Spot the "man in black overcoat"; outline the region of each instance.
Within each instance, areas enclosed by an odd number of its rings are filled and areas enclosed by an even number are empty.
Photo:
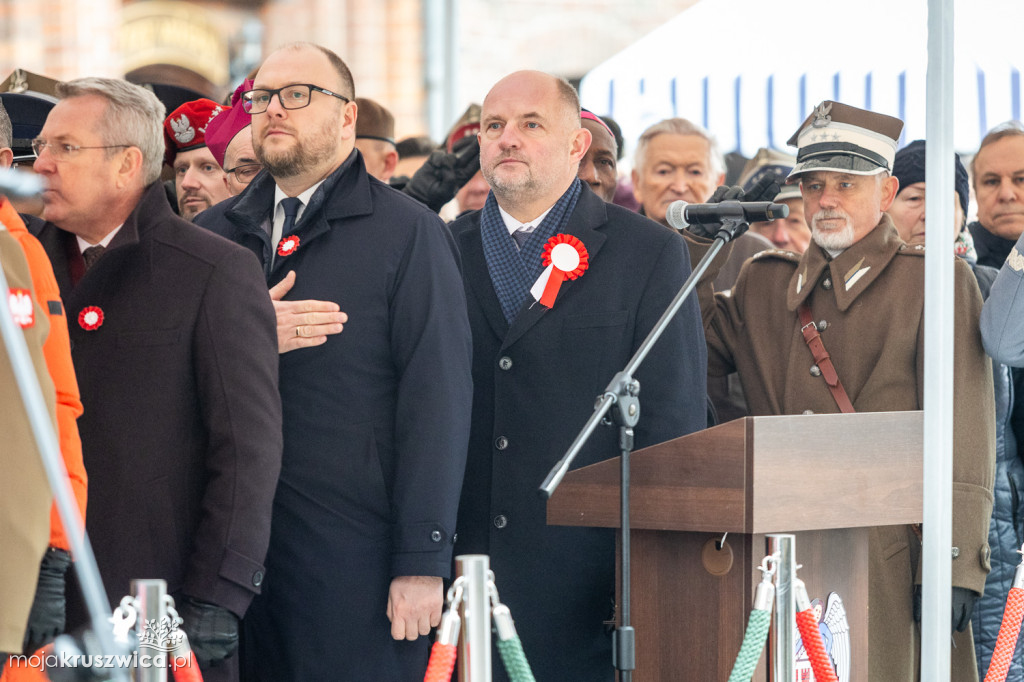
[[[246,618],[243,651],[245,676],[252,680],[368,680],[391,682],[422,679],[430,646],[425,635],[441,620],[442,581],[450,572],[458,499],[465,463],[471,405],[470,336],[464,295],[450,235],[436,213],[368,175],[354,142],[357,111],[351,73],[333,51],[301,42],[276,51],[266,59],[241,105],[251,111],[254,151],[265,169],[241,194],[200,214],[195,221],[251,249],[261,260],[277,303],[285,450],[273,514],[267,583]],[[343,330],[330,311],[302,307],[326,301],[348,316]],[[292,340],[312,341],[298,348]]]
[[[130,592],[131,579],[164,579],[177,605],[207,680],[237,679],[236,649],[239,620],[264,581],[264,557],[269,540],[271,506],[281,458],[281,418],[273,309],[255,259],[248,251],[174,216],[158,178],[164,154],[163,106],[150,91],[117,79],[87,78],[60,84],[57,102],[34,145],[38,156],[34,169],[46,179],[44,220],[29,223],[50,257],[67,313],[73,358],[85,412],[78,421],[90,486],[87,526],[108,596],[113,605]],[[83,625],[86,617],[76,591],[71,590],[67,626]]]
[[[686,245],[674,231],[600,199],[575,176],[590,142],[590,132],[581,127],[579,101],[570,84],[540,72],[517,72],[498,82],[484,100],[480,134],[481,168],[492,190],[484,207],[451,225],[461,254],[473,339],[474,404],[470,449],[459,512],[456,553],[489,553],[500,596],[512,611],[527,656],[538,680],[612,680],[611,642],[604,622],[613,618],[615,543],[611,529],[548,527],[538,487],[590,415],[596,398],[625,365],[677,293],[690,271]],[[642,408],[635,441],[638,449],[706,427],[706,350],[696,298],[688,298],[637,374]],[[599,427],[574,464],[578,467],[618,455],[618,429]],[[552,298],[541,294],[558,265],[571,269]],[[504,669],[496,664],[495,680],[505,680]]]

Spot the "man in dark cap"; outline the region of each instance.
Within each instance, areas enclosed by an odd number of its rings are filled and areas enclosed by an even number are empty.
[[[375,101],[367,98],[357,97],[355,101],[357,108],[356,135],[355,146],[361,153],[368,173],[382,182],[387,182],[394,174],[398,159],[394,135],[395,124],[393,115],[384,107]]]
[[[783,184],[796,162],[796,157],[774,149],[761,148],[747,164],[741,173],[738,182],[745,192],[749,192],[765,175],[771,175],[777,178],[781,188],[772,201],[786,205],[789,212],[786,217],[774,220],[751,223],[748,230],[771,241],[776,248],[789,250],[799,254],[805,251],[811,240],[811,230],[804,217],[803,203],[798,184]]]
[[[729,296],[713,293],[706,284],[723,258],[716,258],[699,288],[709,352],[709,374],[718,375],[738,371],[752,415],[918,410],[923,407],[924,283],[923,248],[904,244],[887,214],[900,184],[891,174],[902,121],[827,100],[818,106],[788,143],[800,149],[789,180],[799,181],[814,243],[802,254],[770,249],[748,261]],[[977,680],[969,620],[975,601],[983,589],[989,566],[988,527],[992,504],[995,434],[992,375],[976,328],[982,300],[968,265],[957,259],[955,289],[955,396],[952,563],[953,597],[953,680]],[[920,539],[910,525],[871,528],[869,560],[869,680],[916,680],[918,632],[912,607]],[[705,254],[711,242],[708,231],[696,226],[686,233],[694,260]],[[825,356],[811,348],[824,345]]]
[[[164,132],[166,148],[165,163],[173,168],[179,214],[190,222],[198,213],[230,196],[221,167],[207,146],[205,135],[207,126],[214,118],[230,108],[207,99],[198,99],[181,105],[164,120]]]
[[[586,109],[581,109],[581,126],[591,132],[591,143],[579,166],[578,177],[589,185],[594,192],[606,202],[612,202],[616,190],[618,149],[615,136],[610,127],[602,119]]]

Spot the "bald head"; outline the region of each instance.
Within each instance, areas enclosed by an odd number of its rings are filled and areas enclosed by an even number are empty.
[[[481,149],[481,170],[500,205],[513,216],[525,222],[545,211],[566,191],[576,175],[580,161],[590,144],[592,133],[581,127],[578,96],[565,80],[537,71],[519,71],[503,78],[493,86],[483,101],[479,138]]]

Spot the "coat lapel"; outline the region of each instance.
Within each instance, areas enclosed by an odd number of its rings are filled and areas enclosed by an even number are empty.
[[[477,301],[497,338],[502,339],[509,329],[496,294],[488,271],[482,243],[478,214],[475,221],[475,228],[464,230],[459,236],[459,248],[461,255],[465,281],[473,296]]]
[[[607,212],[604,202],[591,191],[588,186],[584,185],[575,209],[569,220],[565,232],[580,239],[586,248],[591,265],[607,237],[597,229],[607,221]],[[503,349],[509,347],[538,322],[549,310],[531,299],[525,303],[509,329],[502,346]],[[569,296],[578,280],[567,280],[562,282],[555,303],[556,307]],[[578,279],[582,279],[587,276],[585,271]]]

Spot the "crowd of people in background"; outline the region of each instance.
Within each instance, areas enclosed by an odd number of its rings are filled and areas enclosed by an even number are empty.
[[[118,604],[133,578],[165,579],[206,680],[421,680],[456,554],[488,554],[518,628],[538,680],[613,680],[610,625],[616,619],[613,530],[550,526],[536,488],[570,443],[612,376],[622,369],[710,246],[718,226],[672,227],[667,216],[673,202],[772,201],[787,206],[787,217],[755,223],[717,255],[638,373],[645,403],[634,446],[645,447],[743,416],[923,409],[925,142],[899,145],[903,121],[836,102],[819,103],[782,150],[760,149],[732,178],[712,132],[680,117],[657,122],[638,138],[629,174],[619,170],[627,143],[614,119],[588,112],[566,80],[535,71],[512,72],[467,109],[439,144],[421,135],[400,139],[386,105],[360,96],[344,61],[326,47],[300,42],[277,49],[222,102],[168,88],[93,77],[58,83],[38,77],[0,94],[0,166],[34,171],[47,183],[41,202],[0,199],[0,257],[59,439],[60,450],[111,604]],[[954,158],[955,409],[951,626],[954,680],[978,680],[989,666],[1024,532],[1024,125],[1012,121],[989,132],[967,166]],[[12,380],[0,375],[4,447],[0,451],[0,651],[11,654],[2,681],[41,679],[20,657],[88,624],[66,528],[51,505]],[[918,680],[920,526],[886,526],[871,530],[869,675],[871,680]],[[576,467],[618,455],[618,433],[604,428],[583,449]],[[556,246],[577,253],[561,284],[549,291]],[[1024,654],[1018,649],[1007,679],[1024,682]]]

